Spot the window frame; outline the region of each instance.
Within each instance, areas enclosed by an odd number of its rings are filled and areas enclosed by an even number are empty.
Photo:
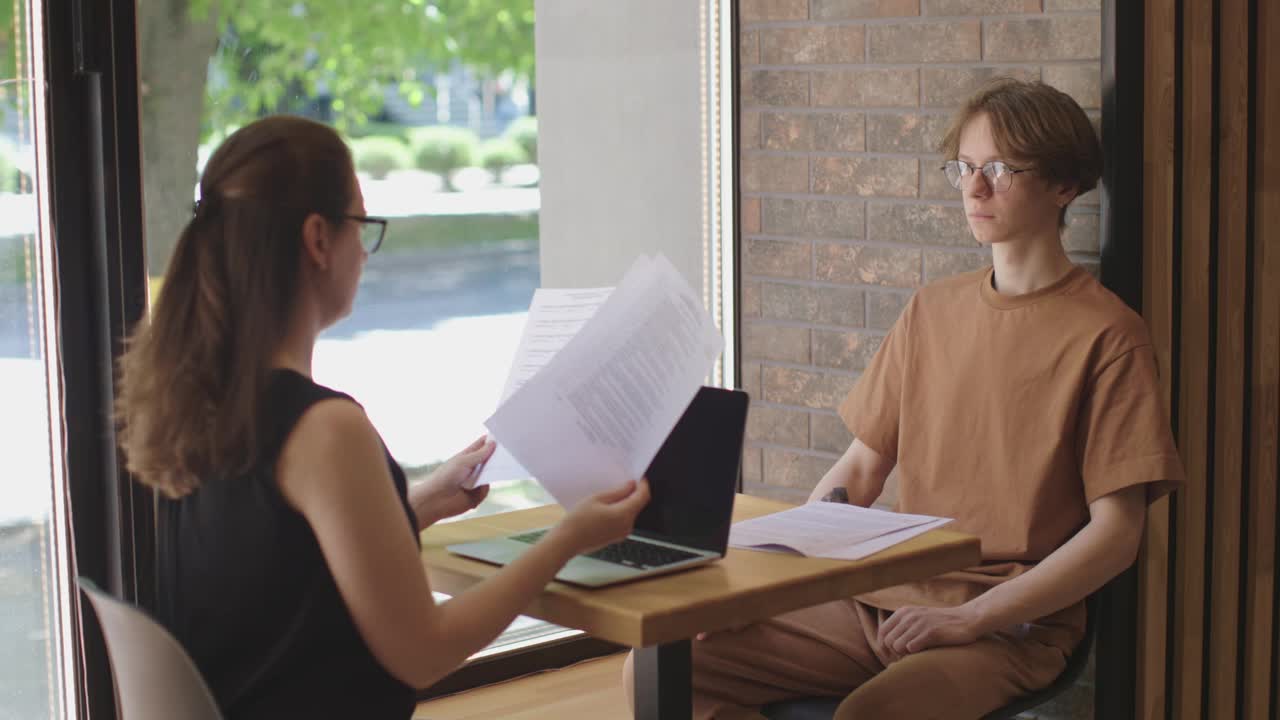
[[[51,224],[47,229],[55,257],[56,306],[43,309],[57,334],[62,436],[64,486],[54,490],[63,495],[73,522],[60,530],[73,555],[64,576],[56,579],[71,603],[73,626],[65,628],[79,654],[73,675],[63,681],[74,686],[76,706],[64,708],[69,715],[99,719],[115,717],[115,699],[110,667],[95,617],[81,601],[75,576],[84,576],[131,602],[149,606],[154,595],[154,540],[151,493],[127,480],[116,451],[113,420],[114,364],[128,331],[146,311],[146,289],[141,223],[140,173],[135,21],[134,3],[105,0],[74,0],[69,3],[43,2],[44,65],[47,112],[44,129]]]

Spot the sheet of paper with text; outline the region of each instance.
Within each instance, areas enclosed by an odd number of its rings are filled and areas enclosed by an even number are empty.
[[[536,290],[532,299],[522,335],[502,393],[502,402],[547,364],[594,314],[612,292],[613,288],[564,289],[541,288]],[[466,486],[470,487],[531,477],[531,473],[521,465],[500,442],[491,457]]]
[[[493,435],[564,507],[572,507],[584,498],[640,477],[712,368],[723,347],[723,338],[698,296],[665,256],[640,257],[594,314],[541,370],[531,376],[505,400],[485,424]]]

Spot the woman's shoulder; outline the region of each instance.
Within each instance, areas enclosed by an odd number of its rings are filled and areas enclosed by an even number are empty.
[[[273,369],[268,377],[265,396],[261,411],[266,435],[266,447],[269,457],[275,457],[287,443],[293,442],[301,435],[307,437],[339,432],[369,422],[362,408],[351,396],[315,382],[310,378],[293,370]]]
[[[267,392],[273,402],[291,399],[295,399],[307,404],[329,398],[341,398],[354,402],[353,398],[347,394],[316,382],[311,378],[295,370],[284,368],[273,368],[268,375],[267,384]]]

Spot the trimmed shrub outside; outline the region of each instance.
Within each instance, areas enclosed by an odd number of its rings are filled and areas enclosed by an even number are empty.
[[[409,134],[413,127],[399,123],[371,120],[351,127],[347,131],[347,136],[354,139],[377,136],[396,138],[407,145],[409,141]]]
[[[413,154],[410,148],[398,138],[385,136],[372,136],[355,139],[350,142],[355,164],[357,170],[367,172],[373,179],[384,179],[391,171],[409,168],[413,165]]]
[[[477,155],[478,164],[491,172],[495,181],[500,181],[503,170],[527,161],[527,157],[524,151],[514,140],[504,137],[498,137],[484,141],[479,147]]]
[[[528,161],[537,164],[537,118],[533,116],[523,116],[511,122],[504,133],[504,137],[509,138],[522,148]]]
[[[410,140],[415,164],[418,168],[439,174],[443,178],[445,189],[454,190],[451,178],[453,170],[473,165],[478,141],[477,135],[469,129],[446,126],[427,126],[410,131]]]

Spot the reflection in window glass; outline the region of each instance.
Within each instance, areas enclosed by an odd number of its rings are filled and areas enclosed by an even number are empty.
[[[391,219],[382,248],[368,259],[352,314],[323,334],[312,361],[315,380],[353,395],[362,405],[413,483],[482,434],[484,420],[496,407],[539,274],[538,222],[540,205],[533,71],[533,0],[367,0],[353,16],[351,4],[337,0],[229,3],[188,0],[188,13],[173,13],[165,2],[138,5],[142,88],[144,176],[149,270],[157,287],[179,231],[190,216],[199,170],[217,144],[238,126],[263,115],[290,112],[334,125],[349,139],[368,214]],[[541,505],[550,500],[535,482],[528,480],[497,485],[477,514]],[[522,617],[499,645],[558,629]]]
[[[42,98],[34,94],[36,68],[31,18],[40,16],[39,4],[7,1],[0,3],[0,396],[5,400],[0,415],[0,456],[5,457],[5,472],[0,477],[0,649],[0,720],[64,716],[62,632],[67,604],[58,601],[57,561],[60,550],[53,528],[53,474],[44,325],[44,252],[37,192],[37,107]]]

